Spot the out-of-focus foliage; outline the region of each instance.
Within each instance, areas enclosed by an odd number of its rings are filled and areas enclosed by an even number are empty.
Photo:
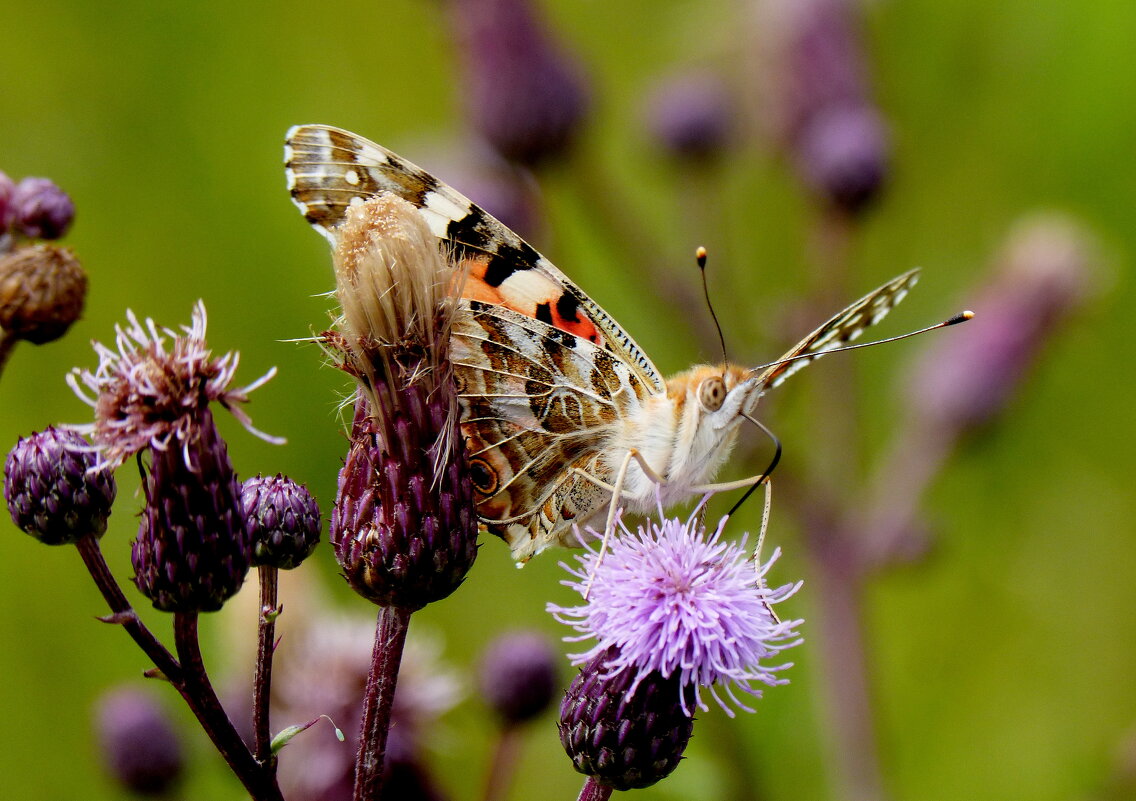
[[[914,266],[924,267],[924,281],[886,324],[890,334],[963,309],[1014,222],[1038,208],[1071,212],[1101,240],[1104,257],[1094,298],[1067,324],[999,425],[968,444],[939,479],[928,501],[935,545],[920,563],[888,572],[872,584],[865,611],[866,646],[885,783],[895,798],[1089,800],[1116,786],[1117,750],[1136,722],[1136,502],[1136,418],[1131,413],[1135,296],[1128,278],[1136,251],[1136,50],[1130,45],[1136,7],[1124,2],[895,0],[866,4],[866,34],[875,90],[894,145],[888,187],[852,242],[855,293]],[[62,380],[71,365],[95,366],[88,339],[110,340],[127,307],[170,326],[187,323],[194,301],[205,299],[213,348],[241,350],[240,384],[277,365],[280,372],[247,407],[258,427],[290,442],[275,448],[220,419],[240,476],[286,472],[329,507],[347,440],[336,407],[349,386],[314,345],[292,342],[327,327],[332,281],[326,244],[301,221],[284,188],[280,144],[294,123],[323,122],[355,130],[446,176],[471,149],[442,5],[404,0],[332,5],[309,2],[169,4],[46,0],[5,6],[0,168],[13,177],[48,175],[73,198],[77,212],[66,242],[81,258],[91,280],[84,317],[57,343],[16,347],[0,382],[0,445],[56,422],[84,422],[90,415]],[[595,4],[559,0],[544,5],[562,40],[580,56],[592,85],[591,122],[578,146],[590,170],[585,179],[551,169],[543,177],[544,224],[533,241],[631,331],[665,373],[706,357],[674,314],[662,312],[643,276],[660,265],[631,266],[596,230],[590,206],[609,181],[627,216],[656,243],[651,253],[695,288],[694,247],[711,247],[711,282],[733,287],[715,298],[733,358],[756,362],[779,354],[798,298],[810,284],[811,205],[789,169],[751,138],[736,136],[729,156],[684,173],[649,144],[643,99],[661,77],[685,66],[725,69],[750,121],[761,112],[756,86],[762,67],[749,3],[626,2]],[[92,621],[104,608],[73,550],[44,548],[0,520],[0,740],[7,798],[121,797],[101,772],[89,725],[97,694],[148,667],[121,631]],[[806,618],[789,686],[771,690],[754,715],[728,722],[717,710],[701,716],[685,762],[643,798],[719,799],[757,781],[768,799],[825,798],[826,700],[820,693],[808,575],[786,615]],[[546,600],[569,601],[553,554],[516,571],[502,543],[490,540],[458,596],[421,613],[445,638],[451,660],[474,671],[477,652],[506,627],[539,627],[561,636],[543,611]],[[856,355],[862,376],[843,400],[864,405],[868,451],[881,450],[903,402],[895,378],[922,346],[909,342]],[[432,760],[456,799],[477,798],[493,725],[485,709],[469,702],[450,715]],[[514,797],[539,784],[547,797],[572,798],[579,787],[549,718],[532,727]],[[806,402],[820,385],[806,372],[764,414],[785,441],[789,468],[827,457],[802,451],[813,425]],[[128,577],[137,483],[127,465],[103,547],[120,577]],[[216,756],[199,747],[187,772],[186,797],[222,797],[238,791]],[[804,571],[800,545],[775,502],[770,539],[787,551],[777,569],[791,579]],[[252,639],[254,618],[205,620],[206,659],[220,674],[229,659],[222,627],[243,625]],[[308,563],[345,605],[357,603],[334,574],[333,554],[323,544]],[[758,503],[741,515],[755,529]]]

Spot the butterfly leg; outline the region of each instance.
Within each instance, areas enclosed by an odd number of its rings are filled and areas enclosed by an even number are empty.
[[[754,565],[758,591],[763,594],[767,591],[761,571],[761,554],[769,522],[771,506],[771,481],[767,478],[764,482],[764,502],[760,528],[752,558]],[[775,622],[780,623],[780,618],[767,601],[764,606]]]
[[[619,507],[617,501],[622,495],[622,489],[633,456],[638,455],[637,450],[631,449],[621,464],[617,474],[615,483],[611,488],[612,495],[600,549],[583,594],[584,600],[588,598],[595,575],[608,549],[609,539],[613,535],[616,516]]]

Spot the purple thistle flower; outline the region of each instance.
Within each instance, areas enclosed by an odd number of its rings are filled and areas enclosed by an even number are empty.
[[[535,631],[513,631],[497,637],[487,649],[481,660],[479,684],[483,697],[507,726],[524,722],[540,715],[550,705],[557,682],[555,654],[547,639]]]
[[[588,651],[570,656],[574,664],[589,662],[604,653],[611,653],[605,667],[611,677],[627,671],[635,675],[627,691],[634,693],[640,681],[651,674],[679,678],[679,702],[685,714],[692,714],[687,694],[698,708],[706,709],[700,689],[707,688],[728,715],[734,711],[718,694],[715,685],[721,685],[733,706],[752,712],[737,696],[734,689],[759,698],[761,693],[751,682],[772,686],[788,682],[775,674],[791,665],[768,666],[762,663],[800,642],[796,630],[800,620],[778,621],[771,608],[796,592],[800,583],[768,589],[763,580],[780,552],[756,569],[739,545],[721,540],[726,517],[710,537],[699,522],[700,506],[685,523],[672,519],[646,525],[633,534],[625,526],[598,567],[598,552],[591,547],[578,557],[577,569],[566,568],[576,579],[562,582],[583,594],[591,580],[589,596],[584,604],[574,607],[547,606],[556,618],[581,633],[572,640],[596,640]]]
[[[17,527],[46,544],[74,543],[87,534],[99,538],[105,531],[116,492],[116,484],[110,471],[95,468],[96,458],[86,440],[72,430],[50,427],[44,431],[19,440],[6,458],[4,493],[9,512]]]
[[[11,201],[12,223],[27,237],[37,239],[57,239],[65,234],[74,219],[75,209],[71,198],[51,180],[46,178],[30,177],[22,180],[17,186]]]
[[[95,728],[104,762],[110,774],[132,792],[145,796],[166,797],[170,789],[182,777],[185,761],[182,744],[167,714],[149,693],[130,688],[123,688],[106,694],[100,701],[96,713]]]
[[[539,18],[535,5],[527,0],[457,0],[450,4],[458,49],[465,59],[463,78],[465,106],[475,128],[504,158],[530,166],[563,156],[577,136],[589,102],[580,66],[565,53]]]
[[[248,400],[248,394],[275,375],[275,367],[247,387],[229,388],[240,358],[234,351],[215,359],[205,340],[206,312],[201,300],[194,307],[190,327],[182,326],[183,334],[157,327],[150,317],[141,323],[132,311],[127,310],[128,327],[116,326],[117,352],[97,342],[93,344],[100,361],[94,372],[74,368],[66,380],[82,400],[95,409],[95,423],[74,427],[91,435],[103,458],[100,463],[114,468],[145,448],[163,451],[171,447],[182,448],[186,465],[191,463],[189,448],[198,435],[201,413],[215,400],[236,417],[248,431],[272,443],[284,442],[256,430],[238,404]],[[95,394],[91,397],[80,387],[80,383]],[[174,341],[167,348],[167,337]]]
[[[242,498],[246,521],[253,547],[253,564],[267,565],[283,569],[294,569],[313,552],[319,541],[321,526],[319,507],[307,488],[287,477],[278,474],[274,477],[256,476],[245,481],[242,486]]]

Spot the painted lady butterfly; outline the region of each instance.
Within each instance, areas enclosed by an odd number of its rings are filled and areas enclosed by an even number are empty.
[[[449,186],[377,144],[343,130],[323,125],[302,125],[288,131],[285,150],[286,173],[292,198],[309,222],[334,244],[349,205],[389,192],[415,205],[438,241],[470,270],[450,342],[461,406],[461,427],[468,446],[480,520],[488,530],[508,541],[515,559],[524,561],[552,544],[575,545],[572,524],[589,522],[607,507],[613,485],[622,486],[623,505],[631,512],[653,511],[658,486],[664,506],[687,499],[713,478],[734,445],[743,415],[750,413],[763,393],[824,352],[843,345],[883,318],[917,281],[917,270],[903,274],[849,306],[793,347],[783,358],[805,357],[763,368],[699,365],[666,380],[629,335],[579,288],[520,237]],[[663,481],[659,485],[641,466],[645,462]],[[629,458],[634,449],[642,462]]]

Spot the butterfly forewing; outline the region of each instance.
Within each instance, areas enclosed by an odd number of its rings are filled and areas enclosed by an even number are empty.
[[[764,391],[777,386],[788,377],[828,351],[847,345],[864,331],[884,318],[892,308],[902,300],[918,280],[919,270],[913,269],[897,277],[858,300],[834,316],[786,352],[777,362],[794,359],[784,363],[776,363],[761,374],[758,383]]]

